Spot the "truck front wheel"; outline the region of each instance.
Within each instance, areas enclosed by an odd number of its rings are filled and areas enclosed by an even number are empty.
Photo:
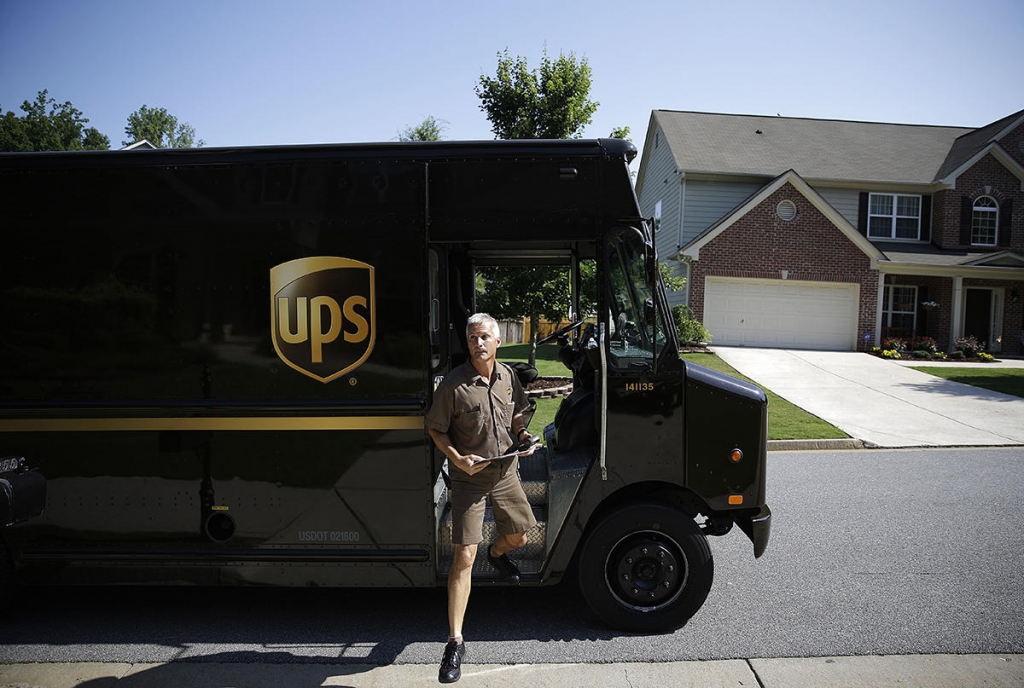
[[[640,632],[672,631],[680,627],[700,609],[709,593],[713,580],[713,558],[705,537],[693,519],[682,511],[661,503],[640,503],[621,507],[604,516],[588,534],[583,544],[578,564],[579,583],[583,594],[594,613],[611,626],[619,629]]]

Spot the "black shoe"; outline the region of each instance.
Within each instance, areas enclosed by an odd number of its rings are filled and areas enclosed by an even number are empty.
[[[443,656],[439,670],[439,683],[453,683],[458,681],[461,677],[461,663],[466,651],[464,642],[459,642],[455,640],[449,640],[445,647]]]
[[[507,553],[495,558],[491,553],[491,548],[489,547],[487,553],[488,562],[497,570],[501,578],[507,582],[515,584],[519,584],[521,577],[520,571],[514,562],[509,558]]]

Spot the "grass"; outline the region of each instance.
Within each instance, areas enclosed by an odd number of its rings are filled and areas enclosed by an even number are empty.
[[[538,346],[536,361],[536,367],[540,376],[545,377],[568,377],[572,374],[561,361],[557,358],[560,347],[556,344]],[[533,419],[530,424],[530,429],[533,434],[542,434],[544,428],[554,420],[554,416],[562,399],[558,398],[542,398],[537,400],[537,409]],[[530,344],[512,344],[500,346],[498,353],[498,359],[505,362],[518,361],[528,361],[530,350]]]
[[[971,385],[1006,394],[1024,398],[1024,369],[1018,368],[960,368],[952,366],[914,366],[913,369],[952,381]]]
[[[768,440],[799,440],[836,439],[849,437],[845,432],[782,398],[762,386],[769,400],[768,423]],[[684,359],[748,382],[757,383],[742,375],[716,355],[708,353],[683,354]]]
[[[769,400],[768,439],[773,440],[802,439],[832,439],[849,437],[842,430],[805,411],[766,389]],[[538,348],[536,366],[541,376],[569,376],[569,370],[556,358],[560,347],[556,345],[544,345]],[[746,381],[751,382],[714,354],[695,353],[684,354],[682,358]],[[530,428],[536,434],[552,421],[561,399],[538,399],[538,408]],[[498,359],[505,361],[527,361],[529,354],[529,344],[502,345],[498,353]],[[1024,376],[1019,381],[1024,386]]]

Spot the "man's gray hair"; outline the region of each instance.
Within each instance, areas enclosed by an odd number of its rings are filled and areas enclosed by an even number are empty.
[[[471,326],[481,324],[487,324],[489,329],[496,335],[500,335],[500,328],[496,319],[486,313],[480,312],[472,315],[468,318],[466,328],[467,340],[468,338],[469,330]]]

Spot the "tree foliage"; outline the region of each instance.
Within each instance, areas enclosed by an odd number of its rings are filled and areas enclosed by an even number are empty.
[[[611,138],[621,139],[629,141],[633,141],[630,136],[631,130],[629,126],[623,126],[621,127],[617,127],[612,130],[609,136]]]
[[[415,127],[407,127],[403,132],[399,134],[399,141],[405,142],[422,141],[438,141],[442,140],[444,131],[447,127],[447,122],[438,119],[432,116],[428,116],[420,124]]]
[[[68,101],[59,104],[54,98],[48,97],[48,90],[38,91],[36,101],[24,101],[20,108],[26,114],[19,116],[10,110],[0,117],[0,150],[7,152],[22,151],[26,152],[43,151],[102,150],[109,149],[109,139],[94,128],[84,126],[89,120]]]
[[[570,284],[568,268],[561,266],[491,266],[480,268],[479,273],[484,283],[482,293],[477,294],[477,308],[499,319],[529,316],[533,343],[530,356],[530,364],[535,365],[535,345],[541,317],[554,322],[560,321],[568,311],[570,299]]]
[[[153,108],[143,105],[140,109],[129,115],[125,129],[125,133],[128,139],[121,144],[127,146],[145,139],[158,148],[181,148],[200,147],[204,145],[204,140],[196,140],[196,133],[194,127],[187,123],[179,123],[176,117],[172,115],[164,108]]]
[[[498,139],[565,139],[581,137],[584,129],[590,122],[600,103],[590,100],[591,68],[585,58],[578,60],[573,53],[559,55],[557,59],[552,60],[545,51],[539,68],[531,70],[525,57],[512,58],[507,49],[499,54],[496,76],[481,75],[475,91],[481,101],[481,108],[491,123],[493,132]]]

